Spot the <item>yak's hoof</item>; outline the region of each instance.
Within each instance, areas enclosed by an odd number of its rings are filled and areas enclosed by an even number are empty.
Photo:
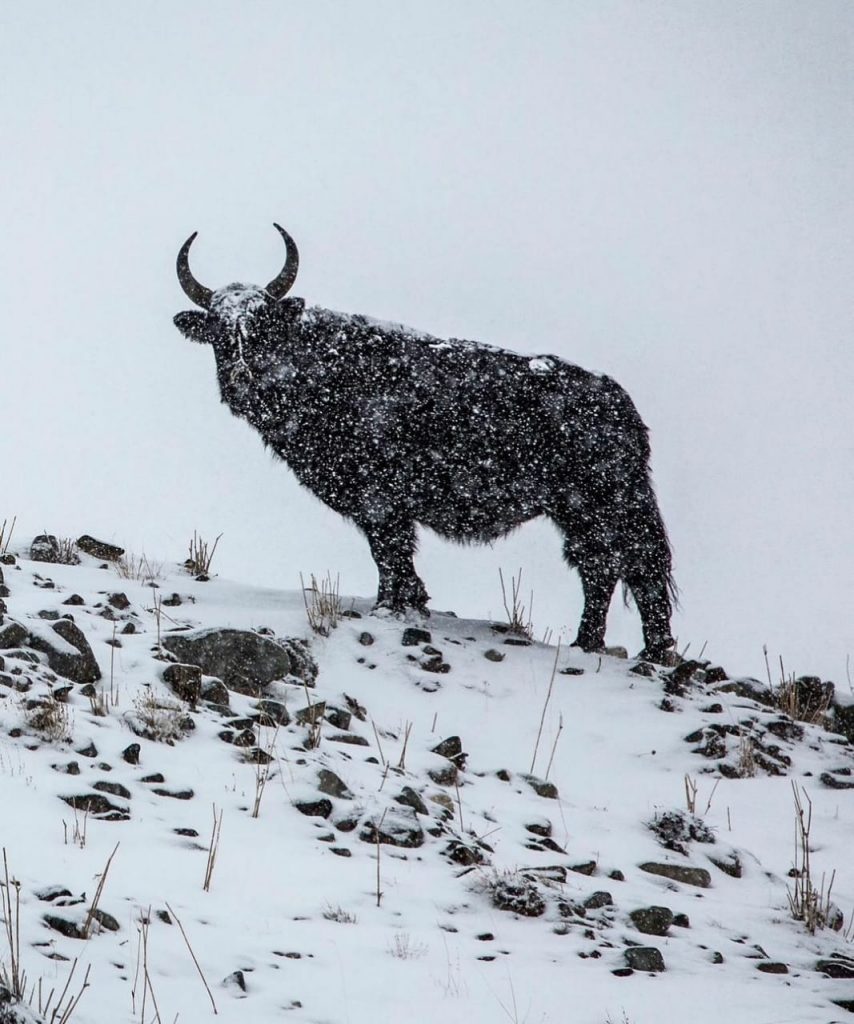
[[[586,653],[597,654],[601,654],[605,653],[606,649],[603,641],[590,641],[578,636],[575,641],[570,646],[579,648]]]
[[[386,616],[405,619],[413,617],[430,618],[430,612],[426,605],[418,605],[416,606],[384,601],[378,601],[372,609],[372,613],[381,617]]]
[[[661,665],[665,667],[676,667],[682,660],[675,648],[675,640],[668,638],[663,641],[646,645],[638,656],[639,659]]]

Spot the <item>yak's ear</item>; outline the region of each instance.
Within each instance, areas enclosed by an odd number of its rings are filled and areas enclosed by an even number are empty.
[[[200,311],[185,311],[177,314],[173,319],[174,324],[184,336],[190,340],[201,343],[209,343],[211,339],[208,323],[208,314]]]

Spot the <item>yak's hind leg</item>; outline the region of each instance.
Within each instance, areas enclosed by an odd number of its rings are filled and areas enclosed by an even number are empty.
[[[372,555],[378,570],[379,582],[376,608],[385,608],[397,613],[412,608],[428,615],[427,604],[429,596],[423,583],[416,573],[413,560],[416,547],[415,523],[411,521],[388,520],[382,523],[372,523],[366,526],[358,523],[368,539]]]
[[[670,628],[672,582],[670,547],[651,484],[645,474],[622,491],[583,509],[564,510],[550,515],[565,535],[564,553],[567,563],[579,570],[584,592],[584,608],[575,645],[587,651],[603,649],[607,611],[618,579],[623,579],[635,599],[642,621],[645,646],[643,655],[657,661],[673,644]]]

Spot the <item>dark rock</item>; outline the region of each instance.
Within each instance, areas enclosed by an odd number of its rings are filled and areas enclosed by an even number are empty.
[[[0,648],[5,650],[22,647],[26,644],[29,635],[27,629],[19,623],[14,621],[10,621],[0,628]]]
[[[275,641],[251,631],[232,629],[209,629],[187,634],[167,634],[163,640],[163,646],[182,662],[197,665],[203,673],[220,678],[228,689],[258,697],[272,681],[294,675],[307,685],[313,685],[317,669],[304,644],[298,641]]]
[[[584,900],[583,906],[587,909],[592,910],[600,909],[608,906],[612,906],[614,901],[610,893],[606,891],[596,891]]]
[[[359,636],[358,641],[362,646],[370,646],[374,644],[375,640],[373,636],[370,632],[362,631]]]
[[[411,786],[404,786],[400,793],[393,799],[399,804],[410,807],[416,814],[429,815],[429,811],[427,806],[419,794]]]
[[[202,699],[210,703],[216,704],[228,708],[230,699],[228,689],[222,681],[213,677],[212,679],[203,679],[201,689],[201,695]]]
[[[165,778],[162,773],[157,772],[145,776],[139,781],[150,784],[157,783],[165,783]]]
[[[76,796],[61,796],[62,800],[77,810],[86,812],[103,820],[127,820],[130,816],[127,809],[113,804],[104,796],[90,793]]]
[[[767,730],[779,738],[791,742],[798,742],[803,739],[805,731],[803,726],[786,717],[779,719],[764,723]]]
[[[198,831],[192,828],[177,828],[173,829],[176,834],[187,837],[191,837],[195,838],[199,836]]]
[[[202,683],[202,672],[198,665],[191,664],[174,663],[169,665],[163,670],[162,677],[176,695],[195,707],[201,695]]]
[[[458,780],[458,770],[455,764],[450,763],[445,766],[438,768],[428,769],[428,777],[439,786],[455,786]]]
[[[66,764],[55,764],[50,767],[61,773],[73,776],[80,775],[80,768],[78,762],[74,761],[71,761]]]
[[[408,627],[404,629],[401,642],[403,646],[417,646],[423,644],[430,644],[432,641],[431,633],[427,630],[419,627]]]
[[[666,968],[665,963],[661,953],[656,947],[631,947],[624,952],[627,966],[633,970],[654,973],[663,972]]]
[[[348,858],[352,856],[352,854],[350,850],[344,847],[340,847],[333,846],[329,849],[335,855]]]
[[[709,861],[724,873],[734,878],[742,878],[743,870],[740,860],[735,852],[731,852],[724,856],[714,856],[707,854]]]
[[[321,722],[325,714],[326,708],[326,701],[319,701],[304,708],[297,709],[294,716],[296,722],[301,725],[310,726],[314,726]]]
[[[703,712],[707,714],[719,714],[723,713],[724,709],[722,704],[716,702],[709,705],[702,709]]]
[[[352,717],[351,713],[341,708],[331,706],[327,706],[325,717],[326,721],[335,728],[345,731],[349,730],[351,725]]]
[[[854,959],[835,954],[829,959],[820,959],[816,964],[816,970],[831,978],[849,980],[854,979]]]
[[[523,779],[539,796],[549,799],[558,799],[559,793],[555,784],[539,778],[531,774],[521,773],[519,777]]]
[[[655,666],[648,662],[644,661],[640,661],[629,669],[630,673],[639,675],[646,678],[654,678],[657,673]]]
[[[341,799],[350,800],[354,799],[352,793],[340,777],[333,772],[327,769],[320,769],[318,772],[318,788],[323,794]]]
[[[123,627],[120,632],[124,635],[131,635],[136,633],[137,628],[134,622],[128,621]]]
[[[686,928],[690,928],[690,921],[688,915],[684,913],[678,913],[674,915],[673,924],[675,927]]]
[[[579,667],[567,666],[559,670],[559,674],[569,676],[579,676],[584,674],[584,669]]]
[[[46,925],[52,930],[57,932],[68,938],[80,939],[81,940],[86,938],[82,925],[57,915],[47,914],[43,918]]]
[[[672,911],[665,907],[657,906],[651,906],[632,911],[629,915],[632,922],[637,930],[645,934],[660,936],[667,935],[674,918]]]
[[[228,988],[236,988],[245,994],[247,991],[247,986],[244,971],[237,970],[223,979],[223,985]]]
[[[343,695],[348,708],[352,715],[362,722],[366,720],[367,713],[366,709],[359,701],[345,693]]]
[[[743,678],[726,682],[716,688],[717,692],[734,694],[742,698],[751,700],[772,708],[775,704],[775,696],[766,684],[751,678]]]
[[[43,632],[31,634],[29,643],[31,647],[47,655],[48,664],[52,671],[77,683],[88,684],[100,680],[101,672],[95,657],[84,633],[70,619],[59,619]]]
[[[35,537],[31,543],[30,552],[30,559],[37,562],[75,564],[79,564],[79,559],[73,551],[66,554],[62,552],[60,543],[56,536],[43,534]]]
[[[95,558],[107,561],[118,561],[124,553],[124,549],[120,547],[101,541],[97,540],[89,535],[83,535],[77,539],[76,544],[79,550]]]
[[[776,974],[788,974],[788,968],[786,964],[781,962],[765,961],[757,964],[757,969],[763,973]]]
[[[464,764],[466,756],[463,751],[460,736],[450,736],[443,740],[438,744],[432,748],[432,752],[451,761],[459,767],[464,767]]]
[[[710,666],[705,669],[704,678],[704,683],[708,685],[717,684],[726,681],[728,677],[726,672],[721,666]]]
[[[141,748],[138,743],[131,743],[122,751],[122,757],[125,762],[132,765],[138,765],[140,756]]]
[[[115,932],[120,930],[120,926],[118,921],[115,917],[99,908],[95,908],[92,912],[93,919],[97,921],[102,928],[106,930]]]
[[[463,866],[469,866],[482,864],[485,859],[483,852],[475,845],[461,842],[455,839],[448,843],[443,851],[444,855],[451,861],[456,864]]]
[[[509,875],[496,878],[490,885],[489,889],[493,905],[498,909],[516,913],[524,916],[533,917],[541,916],[545,910],[545,901],[535,883],[523,876]]]
[[[294,802],[295,808],[304,815],[312,817],[316,817],[329,818],[333,810],[333,806],[330,800],[324,797],[313,799],[299,799]]]
[[[823,772],[820,776],[820,781],[829,788],[840,790],[854,789],[854,780],[840,778],[838,774],[830,772]]]
[[[260,699],[256,706],[258,713],[257,723],[265,727],[286,726],[290,723],[290,716],[286,707],[282,702],[269,699]]]
[[[74,606],[80,606],[85,604],[84,598],[77,594],[73,594],[63,602],[62,601],[63,605]]]
[[[75,752],[82,756],[90,758],[94,758],[98,756],[98,752],[97,749],[91,740],[90,743],[84,747],[79,749]]]
[[[370,819],[364,822],[358,837],[364,842],[385,844],[405,848],[417,848],[424,844],[424,833],[418,822],[414,811],[402,807],[400,811],[394,810],[387,811],[380,821]]]
[[[491,647],[484,652],[484,657],[489,661],[498,663],[504,660],[506,656],[506,654]]]
[[[597,866],[597,862],[594,860],[582,862],[570,866],[570,870],[576,873],[587,876],[591,876],[595,874]]]
[[[38,618],[48,621],[54,621],[58,620],[60,616],[58,611],[54,609],[45,609],[47,610],[42,610],[37,613]]]
[[[552,825],[550,821],[544,818],[538,821],[527,823],[524,828],[531,833],[543,837],[551,837],[552,833]]]
[[[180,790],[171,790],[159,788],[157,789],[152,789],[152,792],[159,796],[185,801],[194,798],[194,792],[192,789]]]
[[[123,592],[115,592],[107,596],[107,601],[109,605],[118,610],[125,610],[130,607],[131,602]]]
[[[131,793],[126,787],[118,783],[104,781],[94,783],[93,788],[98,791],[103,792],[129,800],[131,799]]]
[[[450,672],[451,668],[450,664],[444,661],[441,655],[433,655],[422,658],[418,663],[423,671],[435,674],[446,674]]]
[[[711,875],[706,869],[673,864],[663,864],[652,862],[646,862],[639,865],[640,869],[648,873],[667,878],[682,883],[704,888],[711,887]]]
[[[336,742],[351,745],[367,747],[370,745],[367,739],[359,735],[348,733],[336,733],[325,736],[326,741]]]
[[[680,853],[687,854],[686,844],[691,841],[703,843],[715,843],[714,835],[701,819],[685,812],[673,811],[664,813],[652,820],[648,826],[664,847]]]
[[[177,607],[182,605],[183,601],[181,597],[178,593],[173,592],[170,596],[163,599],[162,601],[162,605],[168,607]]]

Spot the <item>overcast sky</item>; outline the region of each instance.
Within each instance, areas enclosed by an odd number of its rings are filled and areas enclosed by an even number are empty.
[[[160,559],[181,559],[194,528],[210,538],[223,531],[216,567],[222,575],[292,588],[302,572],[340,572],[344,592],[369,595],[377,583],[365,541],[306,492],[218,402],[211,352],[182,340],[170,318],[187,305],[173,271],[177,249],[195,229],[194,271],[211,288],[238,279],[264,284],[279,270],[284,252],[271,221],[282,222],[298,241],[303,262],[294,292],[312,303],[406,322],[439,335],[469,337],[523,351],[550,352],[619,379],[651,428],[655,480],[674,548],[683,606],[674,623],[680,639],[741,673],[764,674],[763,643],[793,671],[821,673],[846,687],[846,655],[854,652],[851,516],[854,505],[854,252],[854,6],[849,2],[491,2],[15,3],[0,1],[0,200],[3,330],[0,518],[18,514],[20,539],[44,528],[67,536],[89,531]],[[425,535],[418,564],[436,606],[480,618],[502,612],[497,570],[524,566],[526,590],[534,588],[534,626],[575,635],[581,587],[562,564],[556,531],[540,522],[489,548],[460,549]],[[608,640],[640,647],[638,616],[614,601]]]

